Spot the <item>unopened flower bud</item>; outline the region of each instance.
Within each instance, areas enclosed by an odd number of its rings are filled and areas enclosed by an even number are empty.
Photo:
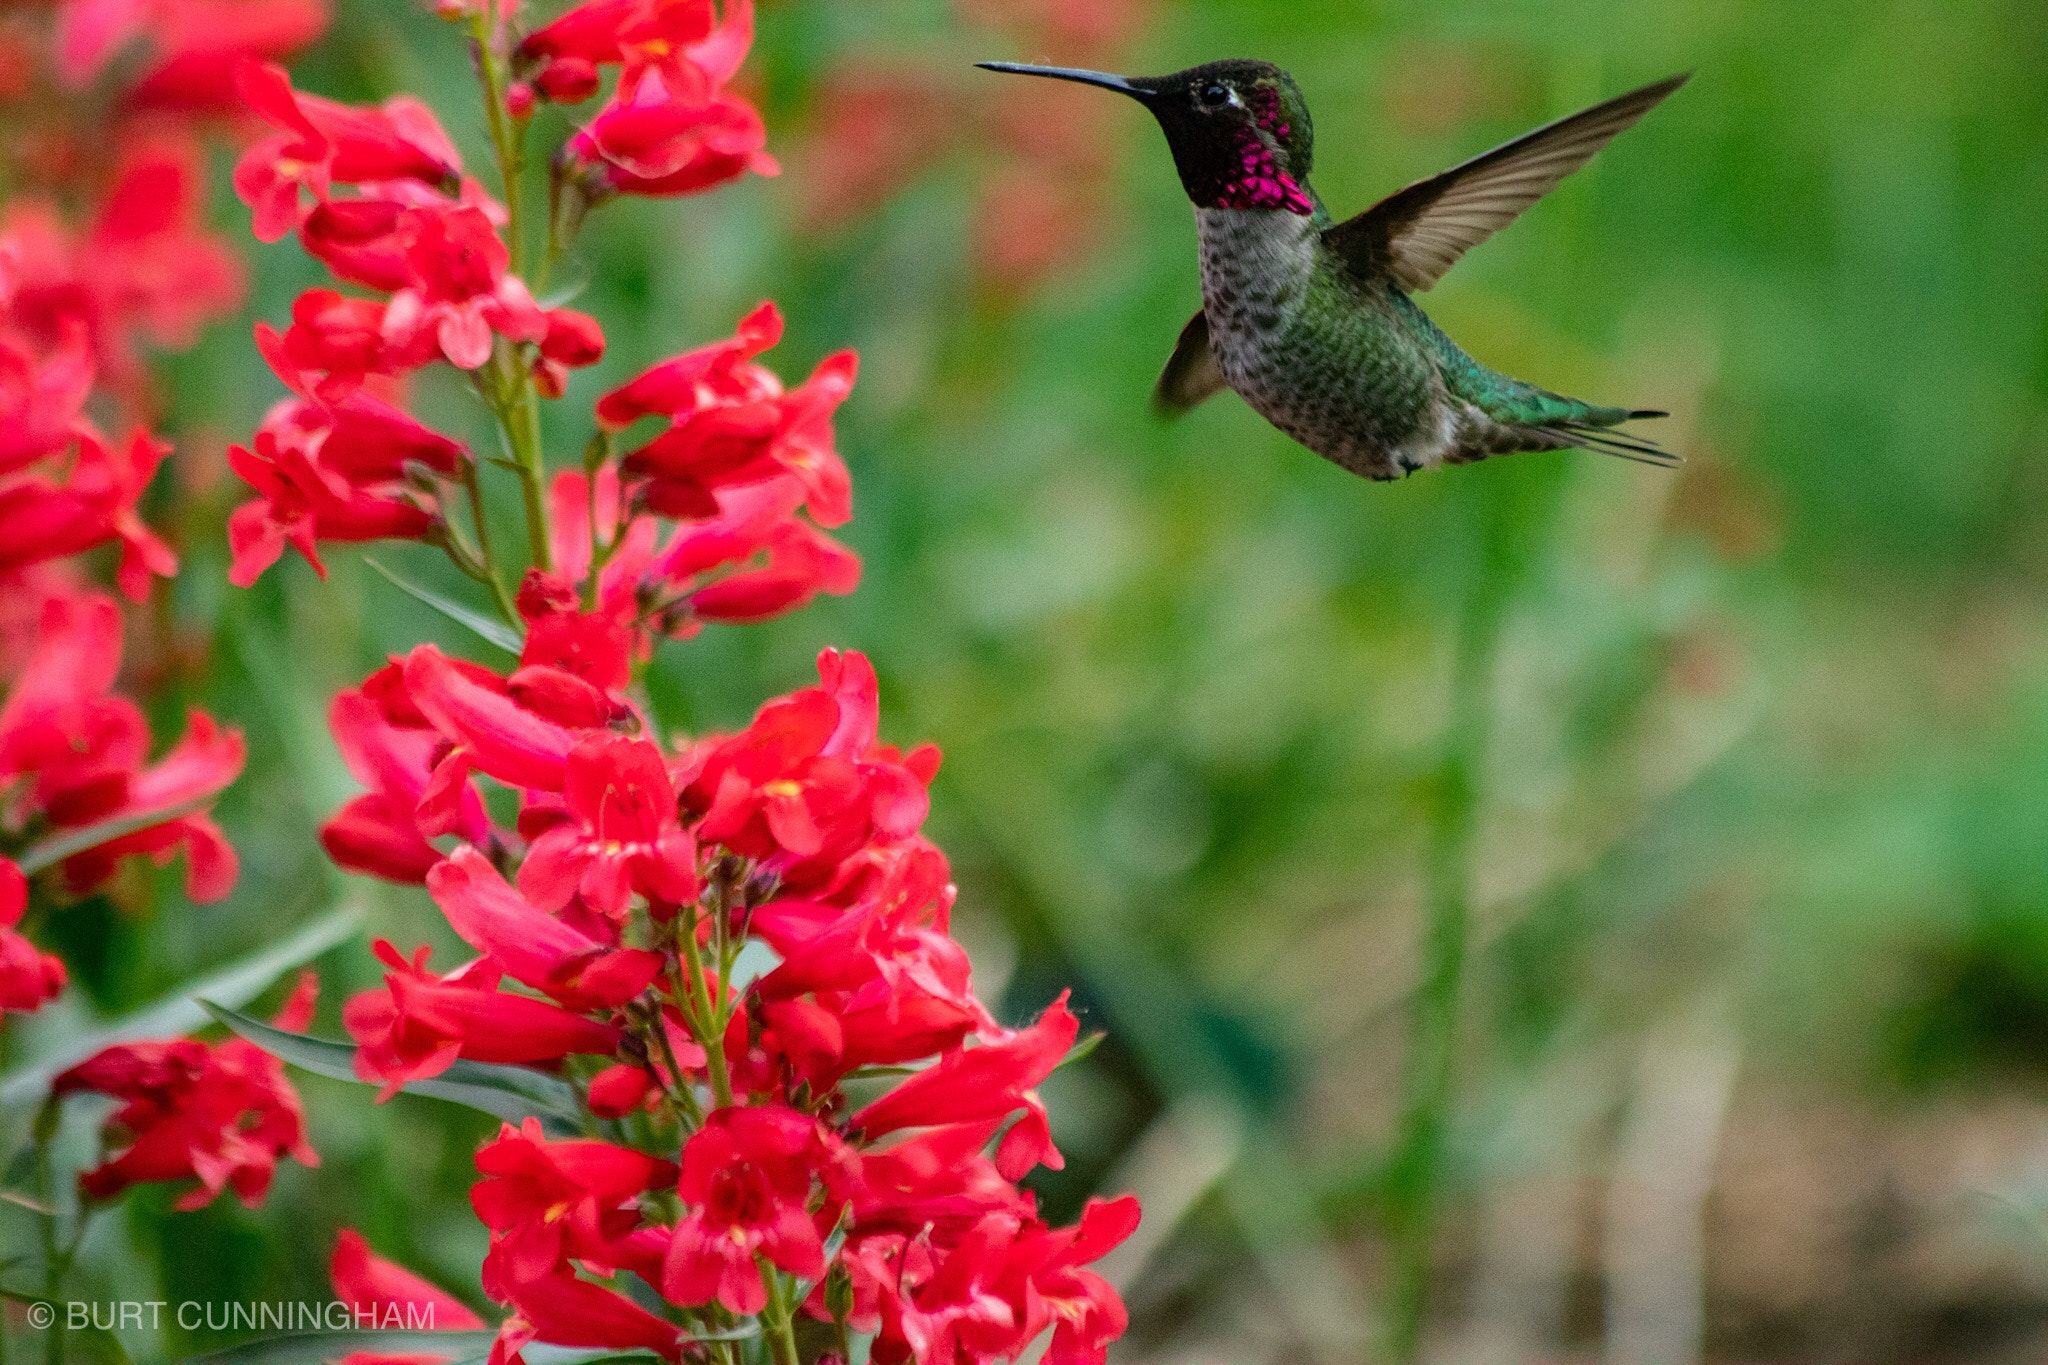
[[[598,68],[591,62],[580,57],[555,57],[537,76],[534,83],[546,98],[557,104],[576,104],[588,99],[597,91],[600,82]]]
[[[585,313],[570,308],[556,308],[547,313],[547,331],[540,344],[541,353],[550,360],[569,367],[583,367],[596,363],[604,355],[605,339],[601,326],[596,319]]]
[[[532,86],[524,82],[512,82],[507,89],[505,98],[507,111],[515,119],[525,119],[531,116],[535,102],[535,93]]]

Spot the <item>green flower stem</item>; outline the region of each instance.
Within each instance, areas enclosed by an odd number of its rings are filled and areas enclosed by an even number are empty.
[[[689,975],[685,987],[689,1002],[686,1012],[690,1015],[699,1043],[704,1047],[713,1095],[717,1107],[728,1107],[734,1102],[723,1046],[723,1028],[705,988],[703,962],[695,932],[697,920],[694,910],[679,927],[679,937]]]
[[[498,24],[498,4],[489,2],[471,17],[471,33],[476,47],[478,66],[484,89],[488,127],[501,174],[501,188],[508,216],[506,231],[512,273],[521,274],[523,251],[522,216],[519,191],[523,165],[523,127],[516,129],[507,107],[507,74],[501,54],[496,51],[493,40]]]
[[[774,1365],[800,1365],[792,1321],[795,1306],[784,1299],[786,1289],[794,1289],[793,1285],[785,1286],[784,1277],[764,1261],[760,1267],[766,1279],[768,1300],[761,1316]]]
[[[57,1098],[52,1094],[37,1111],[33,1131],[33,1162],[36,1199],[41,1208],[38,1220],[44,1267],[44,1297],[53,1303],[60,1302],[64,1267],[59,1245],[51,1144],[58,1126]],[[65,1327],[61,1320],[54,1320],[45,1333],[45,1365],[63,1365]]]
[[[489,587],[498,610],[507,622],[516,628],[523,627],[516,605],[506,588],[493,551],[477,463],[473,460],[465,460],[462,477],[469,499],[478,546],[477,560],[472,570],[450,549],[451,558]]]
[[[669,1072],[672,1102],[677,1106],[679,1120],[683,1122],[688,1133],[702,1127],[703,1114],[669,1039],[665,1020],[658,1016],[649,1028],[657,1040]]]
[[[497,370],[497,385],[491,401],[516,464],[526,513],[531,563],[545,570],[553,568],[544,489],[545,475],[537,397],[522,348],[500,338],[491,362]],[[470,21],[486,103],[487,121],[500,172],[502,192],[508,215],[506,230],[511,273],[523,274],[523,245],[521,195],[524,160],[524,124],[512,120],[506,107],[507,74],[502,55],[493,46],[498,6],[489,3]]]
[[[506,354],[512,358],[512,406],[506,418],[506,436],[512,437],[512,456],[517,459],[520,494],[526,501],[526,546],[536,566],[546,570],[555,568],[555,548],[547,530],[547,465],[541,456],[541,401],[532,389],[532,376],[521,361],[517,346],[506,346]]]

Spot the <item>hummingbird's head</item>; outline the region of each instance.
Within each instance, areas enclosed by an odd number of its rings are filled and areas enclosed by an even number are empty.
[[[985,69],[1087,83],[1128,95],[1152,110],[1168,140],[1184,189],[1196,207],[1280,210],[1307,216],[1315,210],[1307,180],[1312,166],[1313,134],[1309,112],[1298,86],[1286,71],[1265,62],[1232,60],[1210,63],[1161,77],[1126,77],[1094,71],[1003,63],[980,63]]]

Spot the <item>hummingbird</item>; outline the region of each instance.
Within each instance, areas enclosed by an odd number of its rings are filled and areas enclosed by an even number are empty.
[[[1508,224],[1689,79],[1687,72],[1559,119],[1394,193],[1346,221],[1336,222],[1310,184],[1315,139],[1305,98],[1290,73],[1265,62],[1228,59],[1157,77],[1130,77],[1082,69],[990,62],[983,69],[1088,84],[1130,96],[1148,109],[1162,128],[1197,221],[1203,305],[1183,329],[1155,389],[1155,406],[1177,416],[1228,386],[1280,431],[1341,467],[1373,480],[1394,480],[1437,465],[1469,463],[1512,452],[1582,448],[1667,467],[1680,461],[1652,440],[1617,428],[1631,420],[1667,416],[1661,411],[1597,405],[1557,394],[1482,366],[1445,335],[1411,298],[1433,286],[1465,252]]]

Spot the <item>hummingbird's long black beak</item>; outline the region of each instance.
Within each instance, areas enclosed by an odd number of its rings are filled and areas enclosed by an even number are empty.
[[[1096,86],[1125,94],[1144,102],[1151,100],[1153,92],[1134,83],[1126,77],[1111,73],[1082,69],[999,62],[982,62],[975,64],[980,68],[1003,73],[1029,75],[1069,81]]]

